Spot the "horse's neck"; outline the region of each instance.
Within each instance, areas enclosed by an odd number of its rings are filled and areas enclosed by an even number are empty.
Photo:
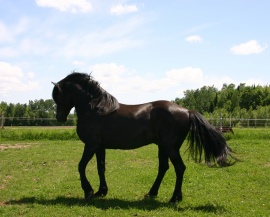
[[[73,96],[72,96],[75,107],[76,113],[77,111],[77,116],[79,115],[87,112],[88,109],[89,111],[89,104],[91,100],[90,96],[89,96],[85,93],[80,92],[82,91],[77,90],[75,92],[74,90]]]
[[[94,95],[90,96],[87,92],[81,91],[81,89],[79,88],[75,88],[75,90],[72,95],[73,95],[73,99],[78,118],[87,116],[95,115],[96,113],[101,114],[107,114],[117,109],[118,109],[119,105],[117,100],[111,95],[103,89],[100,87],[93,90],[92,94]]]

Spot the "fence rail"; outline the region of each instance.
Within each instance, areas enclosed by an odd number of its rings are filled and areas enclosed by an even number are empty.
[[[2,128],[5,126],[69,126],[76,125],[76,118],[69,118],[66,123],[62,124],[58,122],[55,118],[40,118],[18,117],[12,117],[14,118],[6,117],[1,117],[0,115],[0,123]],[[263,119],[235,118],[206,118],[212,126],[221,127],[225,126],[232,127],[264,127],[270,127],[270,119]]]
[[[238,118],[209,118],[207,119],[212,125],[220,127],[224,126],[235,127],[248,127],[246,128],[253,127],[270,127],[270,119],[260,119]]]
[[[68,118],[66,123],[60,123],[54,118],[38,118],[20,117],[11,117],[13,118],[7,117],[0,117],[0,121],[1,127],[2,128],[5,126],[72,126],[76,124],[76,118]]]

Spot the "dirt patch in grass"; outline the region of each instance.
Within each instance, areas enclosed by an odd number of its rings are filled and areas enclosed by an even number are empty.
[[[0,200],[0,208],[2,206],[6,206],[8,204],[5,202],[1,202]]]
[[[0,144],[0,151],[8,149],[17,149],[28,148],[32,145],[36,144],[38,143],[25,143],[21,144],[11,144],[13,145],[7,144]]]
[[[266,167],[270,167],[270,163],[266,163],[268,164],[265,164]]]
[[[10,181],[11,178],[12,180],[12,176],[6,176],[2,181],[2,183],[0,183],[0,189],[4,189],[9,181]]]

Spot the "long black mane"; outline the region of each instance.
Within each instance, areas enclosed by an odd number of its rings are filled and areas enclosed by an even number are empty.
[[[80,85],[80,92],[84,95],[89,99],[89,105],[91,109],[95,110],[98,114],[103,115],[108,114],[118,109],[119,107],[119,103],[117,99],[106,91],[100,86],[99,82],[95,81],[91,75],[84,73],[73,72],[60,82],[66,82],[70,84]]]

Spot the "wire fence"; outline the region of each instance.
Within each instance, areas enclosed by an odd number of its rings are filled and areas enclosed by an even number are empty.
[[[2,128],[5,126],[72,126],[76,125],[76,118],[68,118],[66,122],[64,123],[60,123],[54,118],[38,118],[20,117],[11,117],[13,118],[7,117],[0,117],[0,123]]]
[[[249,128],[270,127],[270,119],[258,119],[240,118],[211,118],[207,119],[213,126],[220,127],[226,126],[231,127],[242,127]]]
[[[76,124],[76,118],[70,118],[64,123],[63,124],[58,122],[55,118],[40,118],[18,117],[12,117],[14,118],[6,117],[1,117],[0,115],[0,124],[1,128],[5,127],[6,126],[75,126]],[[270,119],[260,119],[238,118],[224,118],[220,117],[222,118],[207,118],[210,124],[216,127],[237,127],[242,128],[240,127],[249,128],[270,127]]]

